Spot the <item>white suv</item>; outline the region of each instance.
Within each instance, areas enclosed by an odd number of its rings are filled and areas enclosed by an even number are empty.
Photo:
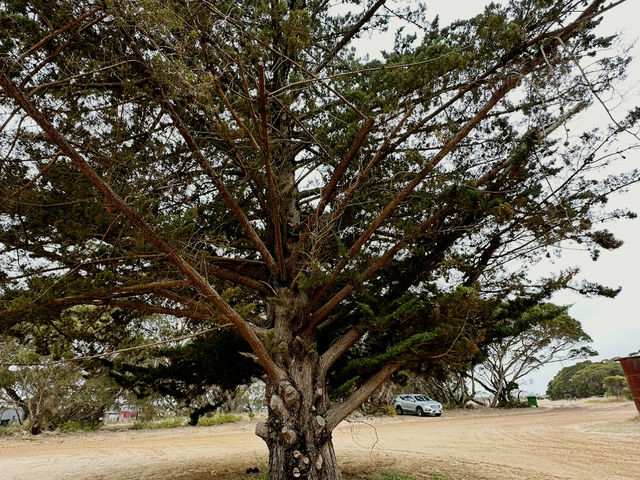
[[[419,416],[434,416],[439,417],[442,413],[443,408],[440,403],[421,394],[401,394],[396,397],[394,401],[394,407],[398,416],[407,413],[413,413]]]

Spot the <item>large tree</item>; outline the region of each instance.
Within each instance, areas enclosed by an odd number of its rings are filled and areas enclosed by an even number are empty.
[[[116,384],[105,369],[94,370],[91,375],[76,364],[69,365],[61,362],[56,362],[52,365],[44,365],[52,362],[50,356],[44,357],[36,352],[36,348],[34,344],[21,345],[14,340],[0,339],[0,401],[24,412],[25,420],[22,425],[33,434],[37,434],[46,429],[64,428],[65,424],[79,422],[87,426],[98,426],[106,411],[124,391]],[[19,363],[10,368],[6,365],[14,362]]]
[[[624,374],[618,361],[608,360],[603,361],[595,363],[589,361],[581,362],[561,369],[548,384],[546,394],[553,400],[568,398],[582,398],[605,394],[604,379],[613,376],[619,376]]]
[[[483,347],[484,359],[476,368],[474,380],[493,396],[491,407],[501,404],[506,405],[513,401],[512,392],[519,387],[518,381],[544,365],[551,363],[579,359],[598,354],[587,345],[593,340],[583,330],[580,322],[568,315],[566,307],[549,304],[544,304],[531,307],[515,316],[508,315],[494,322],[491,328],[498,331],[491,336],[497,338]],[[497,316],[500,317],[500,308],[496,308]]]
[[[465,343],[470,296],[509,298],[543,294],[572,282],[570,272],[536,282],[511,260],[530,262],[570,239],[594,250],[620,245],[607,231],[597,231],[600,220],[629,214],[603,210],[608,195],[638,180],[636,173],[596,178],[592,176],[625,152],[608,146],[635,123],[635,113],[597,131],[574,133],[559,128],[611,89],[614,81],[623,75],[628,58],[606,53],[614,40],[597,35],[598,19],[617,1],[532,0],[488,7],[482,15],[444,27],[426,20],[421,8],[402,10],[392,2],[347,3],[340,8],[325,0],[254,1],[126,0],[10,0],[0,3],[0,85],[3,90],[0,185],[2,327],[13,335],[27,335],[20,322],[49,325],[67,308],[82,304],[169,316],[199,323],[232,325],[266,375],[269,418],[256,431],[269,445],[271,478],[340,479],[330,432],[397,369],[436,357],[445,358]],[[379,60],[363,59],[349,45],[356,38],[386,27],[390,18],[399,18],[419,28],[419,38],[398,35]],[[348,384],[341,401],[331,401],[326,383],[338,366]],[[440,298],[459,297],[462,306],[456,315],[439,317]],[[366,359],[338,362],[346,352],[370,354]],[[598,291],[597,285],[582,285],[584,291]]]

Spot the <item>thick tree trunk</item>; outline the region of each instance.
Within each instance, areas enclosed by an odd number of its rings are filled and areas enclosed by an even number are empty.
[[[332,443],[329,439],[319,443],[314,441],[313,446],[306,442],[301,442],[293,447],[284,443],[280,442],[271,446],[269,453],[269,462],[270,480],[289,480],[302,478],[312,480],[338,480],[342,478],[336,459]]]
[[[282,358],[287,365],[288,379],[270,379],[267,384],[266,399],[268,406],[268,421],[257,425],[256,433],[265,440],[269,448],[270,480],[289,480],[301,478],[312,480],[338,480],[342,478],[337,463],[331,439],[331,432],[327,428],[327,422],[324,416],[329,406],[320,359],[312,345],[296,336],[283,353]]]

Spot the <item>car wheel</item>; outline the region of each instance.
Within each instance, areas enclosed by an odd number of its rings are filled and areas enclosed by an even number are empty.
[[[403,415],[403,411],[401,406],[399,404],[398,407],[397,405],[395,409],[397,414],[398,415]]]
[[[441,413],[436,413],[435,416],[437,417],[441,416]]]
[[[417,407],[416,412],[417,416],[423,417],[422,416],[424,415],[423,411],[421,407]]]

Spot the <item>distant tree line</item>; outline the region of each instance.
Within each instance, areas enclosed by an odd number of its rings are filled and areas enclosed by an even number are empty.
[[[369,398],[362,408],[367,413],[384,412],[396,394],[409,391],[422,393],[454,408],[461,408],[473,402],[484,405],[486,399],[478,400],[477,393],[485,393],[490,407],[509,407],[519,403],[520,381],[543,365],[563,361],[581,359],[597,354],[589,345],[592,340],[582,328],[580,322],[567,314],[567,307],[546,303],[531,305],[505,302],[488,304],[484,302],[481,309],[477,304],[473,306],[475,323],[480,316],[480,331],[476,335],[477,341],[473,346],[473,354],[455,357],[457,361],[435,361],[398,372],[390,382]]]
[[[549,383],[546,394],[550,399],[555,400],[567,398],[584,398],[594,396],[611,395],[620,396],[629,395],[629,390],[620,363],[615,360],[605,360],[601,362],[584,361],[561,369]]]

